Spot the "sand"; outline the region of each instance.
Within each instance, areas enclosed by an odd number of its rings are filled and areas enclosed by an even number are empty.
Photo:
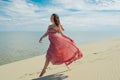
[[[115,38],[117,39],[113,39],[96,42],[85,45],[83,45],[79,46],[81,51],[84,53],[84,57],[81,59],[72,63],[70,66],[71,70],[70,71],[68,70],[67,69],[64,64],[62,65],[52,65],[50,64],[47,70],[47,71],[44,76],[40,78],[38,77],[42,69],[43,65],[45,61],[45,55],[34,57],[29,59],[23,60],[8,64],[0,66],[0,80],[120,80],[120,38]]]

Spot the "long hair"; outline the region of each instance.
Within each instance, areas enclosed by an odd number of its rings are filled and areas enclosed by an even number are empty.
[[[56,26],[59,28],[60,28],[60,26],[63,31],[64,29],[60,23],[60,20],[58,15],[54,13],[52,14],[53,18],[54,21]]]

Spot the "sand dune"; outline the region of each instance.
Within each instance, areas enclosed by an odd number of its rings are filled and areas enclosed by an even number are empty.
[[[84,56],[82,59],[75,62],[70,65],[71,70],[69,72],[63,63],[63,65],[52,65],[50,64],[45,75],[41,78],[38,77],[43,66],[45,59],[45,55],[39,56],[32,58],[16,62],[8,64],[1,66],[0,67],[0,80],[120,80],[120,38],[118,39],[114,39],[108,40],[92,43],[85,45],[81,45],[80,48],[84,54]]]

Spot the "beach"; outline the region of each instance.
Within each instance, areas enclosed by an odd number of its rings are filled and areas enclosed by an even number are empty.
[[[23,60],[0,66],[0,80],[120,80],[120,38],[114,38],[112,39],[106,40],[102,40],[97,42],[93,42],[88,44],[80,45],[79,47],[80,49],[83,53],[83,58],[74,62],[70,65],[70,69],[72,70],[68,70],[64,64],[60,65],[54,65],[50,64],[48,67],[46,72],[43,77],[39,78],[39,75],[44,65],[45,59],[45,55],[42,55],[35,57]]]

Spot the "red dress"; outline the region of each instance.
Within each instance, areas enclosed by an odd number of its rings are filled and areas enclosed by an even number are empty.
[[[79,49],[75,44],[74,42],[67,38],[63,36],[59,35],[58,35],[56,30],[52,28],[49,28],[48,31],[48,36],[50,43],[49,47],[47,51],[46,57],[53,65],[65,63],[67,65],[71,64],[72,62],[83,57],[83,55],[81,51]]]

